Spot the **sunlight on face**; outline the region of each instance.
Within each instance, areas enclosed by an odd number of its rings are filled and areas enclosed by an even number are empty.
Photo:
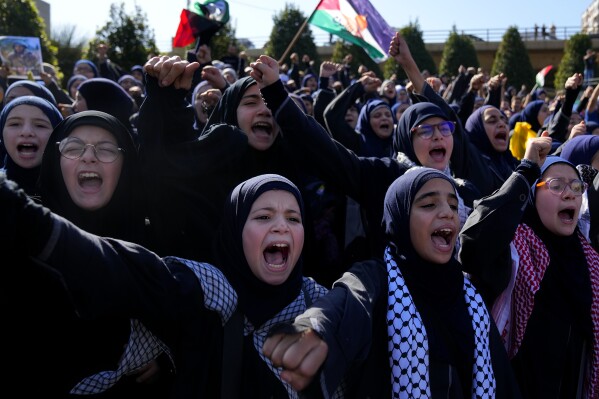
[[[254,275],[263,282],[273,285],[279,285],[285,282],[293,270],[302,252],[304,240],[304,230],[299,206],[297,200],[290,192],[283,190],[271,190],[265,192],[256,199],[252,206],[242,232],[243,249],[247,261]]]
[[[52,124],[44,112],[36,106],[23,104],[15,107],[8,114],[4,128],[2,132],[2,137],[7,153],[14,162],[19,166],[26,169],[34,168],[40,165],[42,161],[42,157],[50,135],[53,130]]]
[[[448,262],[452,256],[457,236],[459,231],[458,200],[452,185],[444,179],[436,178],[430,180],[423,185],[416,195],[410,211],[410,235],[413,247],[424,260],[440,264]]]
[[[110,202],[118,184],[124,161],[122,151],[114,162],[106,163],[98,161],[92,147],[88,147],[79,159],[68,159],[61,156],[60,164],[66,188],[70,196],[76,205],[86,210],[96,210],[104,207]],[[69,137],[77,138],[86,144],[91,144],[98,146],[107,143],[118,145],[115,137],[108,131],[98,126],[82,125],[73,129]]]
[[[250,146],[258,150],[266,150],[272,146],[279,132],[279,127],[270,111],[262,99],[258,86],[255,83],[246,90],[240,103],[237,109],[237,117],[239,128],[247,135]]]

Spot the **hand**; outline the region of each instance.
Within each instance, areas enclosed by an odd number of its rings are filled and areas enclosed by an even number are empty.
[[[586,124],[584,120],[572,127],[570,134],[568,139],[570,140],[577,136],[584,135],[586,134],[587,130]]]
[[[342,70],[343,66],[339,64],[330,61],[326,61],[321,64],[320,69],[320,77],[324,78],[328,78],[333,75],[337,72]]]
[[[272,58],[265,55],[261,55],[256,61],[250,64],[253,69],[250,74],[258,83],[260,88],[263,88],[272,84],[279,80],[279,69],[278,62]]]
[[[567,79],[567,80],[565,84],[565,88],[575,90],[579,88],[579,87],[583,82],[583,78],[582,74],[578,73],[576,73]]]
[[[205,45],[200,45],[197,52],[196,53],[196,57],[199,63],[202,64],[206,64],[211,63],[212,60],[211,55],[211,51],[210,47],[204,44]]]
[[[504,74],[500,72],[500,74],[494,76],[489,79],[488,84],[489,89],[492,90],[498,89],[503,83],[504,80],[506,79]]]
[[[306,388],[315,376],[326,359],[328,352],[328,346],[311,328],[301,333],[295,334],[276,334],[268,338],[265,342],[263,349],[264,355],[270,359],[276,367],[282,367],[281,379],[289,383],[296,391],[300,391]]]
[[[166,56],[152,57],[144,66],[144,72],[157,79],[160,87],[166,87],[172,85],[177,89],[184,89],[189,90],[191,87],[193,75],[195,71],[199,68],[200,64],[196,62],[190,63],[187,61],[183,60],[178,56],[174,56],[170,57]]]
[[[586,87],[583,93],[582,97],[586,97],[587,98],[591,97],[592,94],[594,90],[594,87],[589,85],[589,86]]]
[[[150,383],[156,380],[160,373],[161,369],[158,361],[154,359],[148,363],[143,366],[139,369],[129,375],[136,375],[136,383]]]
[[[381,80],[378,78],[372,76],[372,74],[364,74],[358,81],[361,83],[364,88],[365,92],[369,93],[373,93],[377,91],[377,90],[382,84]]]
[[[203,68],[201,75],[202,79],[207,81],[212,87],[221,90],[226,87],[226,81],[221,72],[217,67],[212,66],[208,65]]]
[[[526,147],[524,158],[536,163],[540,168],[545,161],[547,156],[551,150],[551,146],[552,140],[549,136],[549,132],[544,131],[541,136],[528,140]]]
[[[40,71],[40,76],[42,79],[45,85],[47,86],[51,84],[53,80],[51,75],[47,73],[42,71],[41,73]]]
[[[74,104],[67,104],[59,103],[58,105],[58,109],[59,109],[64,119],[65,118],[75,113],[75,111],[73,105]]]
[[[485,81],[485,77],[483,73],[479,73],[474,75],[471,79],[470,84],[470,91],[477,91],[481,88]]]
[[[389,51],[389,55],[393,57],[398,64],[403,67],[410,63],[414,61],[408,46],[404,38],[397,31],[390,44]]]
[[[202,102],[202,108],[205,110],[209,110],[213,109],[217,105],[219,101],[222,96],[222,92],[217,89],[209,89],[200,95],[200,99]]]

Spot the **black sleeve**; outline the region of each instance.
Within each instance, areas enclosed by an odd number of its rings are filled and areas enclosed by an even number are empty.
[[[372,329],[374,307],[378,298],[387,294],[387,271],[383,262],[376,260],[355,263],[341,278],[334,283],[332,290],[322,297],[314,301],[311,307],[301,315],[297,317],[293,325],[294,331],[302,331],[310,328],[315,329],[327,344],[329,349],[328,355],[322,370],[321,381],[331,395],[349,369],[355,364],[365,359],[372,343]]]
[[[334,100],[336,95],[334,91],[326,88],[321,88],[316,94],[314,101],[314,108],[313,106],[314,117],[321,126],[326,127],[326,124],[324,116],[325,110],[330,103]]]
[[[342,91],[328,106],[325,110],[324,115],[324,119],[328,130],[336,141],[342,144],[347,148],[355,152],[359,151],[361,140],[360,136],[345,120],[346,111],[349,107],[353,103],[364,94],[364,89],[361,82],[357,82]]]
[[[555,114],[554,114],[548,127],[548,132],[553,142],[557,142],[562,143],[566,142],[568,138],[568,134],[567,130],[572,112],[573,107],[580,90],[580,88],[576,89],[566,89],[566,93],[564,103]],[[539,131],[539,135],[543,132]]]
[[[511,272],[511,263],[510,244],[517,228],[520,223],[531,192],[531,183],[541,174],[538,166],[525,159],[516,170],[504,183],[501,188],[491,195],[475,202],[473,211],[468,218],[460,234],[461,245],[460,256],[464,271],[471,274],[488,305],[493,303],[494,299],[503,291],[508,284]]]

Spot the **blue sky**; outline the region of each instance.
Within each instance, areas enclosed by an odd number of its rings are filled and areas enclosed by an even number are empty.
[[[548,1],[544,0],[510,0],[494,1],[482,0],[477,2],[461,0],[370,0],[373,5],[392,27],[402,27],[417,20],[422,30],[451,30],[454,25],[460,30],[479,29],[503,29],[513,25],[523,28],[553,24],[557,27],[580,27],[582,14],[593,1],[589,0]],[[75,2],[71,0],[44,0],[51,5],[51,22],[53,30],[68,26],[76,26],[76,37],[91,38],[96,29],[106,24],[109,18],[110,5],[124,3],[127,12],[133,12],[135,4],[140,5],[146,14],[150,25],[154,30],[157,44],[161,51],[169,51],[172,36],[176,33],[181,9],[186,8],[188,2],[184,0],[101,0]],[[231,21],[236,30],[237,38],[248,38],[260,48],[267,39],[273,27],[272,16],[283,9],[286,3],[293,4],[308,16],[315,8],[320,0],[242,0],[229,0]],[[313,26],[312,30],[317,42],[326,40],[327,33]]]

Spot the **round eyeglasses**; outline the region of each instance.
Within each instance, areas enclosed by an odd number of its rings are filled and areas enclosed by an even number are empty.
[[[115,161],[124,150],[116,145],[111,143],[101,143],[96,145],[84,143],[82,140],[75,138],[66,138],[61,141],[56,143],[60,152],[63,157],[71,160],[75,160],[81,158],[89,146],[92,148],[96,159],[100,162],[105,163],[111,163]]]
[[[578,179],[571,180],[569,183],[559,178],[553,178],[548,180],[537,183],[535,187],[544,187],[552,193],[556,195],[562,195],[567,186],[572,192],[576,196],[580,196],[586,191],[587,185],[586,183]]]
[[[434,130],[436,129],[440,132],[443,137],[448,137],[452,135],[455,129],[455,124],[450,121],[446,121],[436,124],[422,124],[415,127],[411,129],[412,133],[423,139],[428,140],[432,138],[434,134]]]

